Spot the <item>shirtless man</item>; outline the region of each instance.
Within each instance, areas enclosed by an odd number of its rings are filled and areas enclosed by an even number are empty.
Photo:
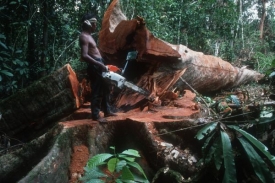
[[[110,109],[109,99],[110,91],[108,84],[104,81],[101,75],[103,71],[104,72],[108,71],[108,67],[104,63],[101,55],[96,45],[95,41],[91,35],[96,29],[97,19],[91,14],[85,14],[82,19],[83,24],[82,25],[82,31],[79,37],[79,43],[81,50],[81,61],[86,62],[88,66],[87,69],[88,75],[91,82],[91,103],[92,119],[102,122],[102,120],[99,115],[101,109],[101,105],[104,113],[104,117],[115,116],[117,114],[112,113]]]

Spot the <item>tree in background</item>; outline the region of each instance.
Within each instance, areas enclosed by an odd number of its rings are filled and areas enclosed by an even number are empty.
[[[274,49],[275,45],[274,38],[274,0],[231,0],[227,1],[221,0],[199,0],[195,1],[191,0],[186,1],[180,0],[120,0],[122,9],[126,16],[130,19],[134,18],[138,15],[143,17],[146,21],[148,29],[157,37],[173,44],[183,44],[194,50],[217,56],[236,64],[243,65],[249,65],[261,72],[265,72],[269,67],[273,67],[271,62],[274,58]],[[6,97],[18,90],[27,86],[36,80],[52,72],[67,63],[70,63],[73,68],[77,71],[81,70],[86,67],[79,60],[79,56],[78,35],[80,31],[81,24],[80,19],[82,15],[90,11],[97,12],[99,21],[100,22],[111,0],[81,0],[77,1],[69,0],[42,0],[17,0],[11,1],[3,0],[0,4],[0,88],[1,98]],[[97,38],[97,33],[93,36]]]

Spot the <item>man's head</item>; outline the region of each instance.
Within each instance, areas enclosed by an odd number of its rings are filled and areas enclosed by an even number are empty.
[[[97,20],[95,16],[93,14],[87,13],[89,14],[85,14],[82,18],[81,20],[82,22],[82,29],[84,30],[91,31],[91,32],[95,31],[96,27]]]

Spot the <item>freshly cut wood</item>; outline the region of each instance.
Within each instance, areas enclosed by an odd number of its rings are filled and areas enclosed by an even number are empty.
[[[36,82],[30,86],[22,90],[15,94],[10,97],[0,101],[0,111],[2,114],[2,118],[0,121],[0,131],[4,132],[10,135],[15,135],[23,131],[28,129],[37,130],[71,113],[75,110],[80,107],[80,100],[78,96],[79,88],[79,84],[75,73],[72,69],[68,63],[60,69]]]
[[[99,35],[99,48],[106,60],[116,65],[121,66],[125,63],[127,52],[135,50],[138,51],[137,62],[145,67],[147,71],[135,84],[149,90],[153,95],[160,96],[156,88],[165,88],[165,91],[175,90],[181,92],[191,87],[201,93],[208,92],[217,91],[221,89],[227,89],[254,81],[260,80],[264,75],[244,67],[238,68],[218,57],[213,56],[194,51],[183,45],[174,45],[154,37],[146,27],[144,18],[138,17],[129,21],[120,9],[119,0],[114,0],[109,7],[104,16],[102,24],[102,28]],[[117,106],[134,106],[138,103],[145,98],[135,93],[127,92],[117,100]],[[154,80],[157,72],[158,78],[165,78],[161,85]],[[167,75],[173,76],[174,74],[178,76],[170,79],[172,80],[167,79]],[[186,68],[186,72],[182,75],[178,75],[174,73],[182,72]]]

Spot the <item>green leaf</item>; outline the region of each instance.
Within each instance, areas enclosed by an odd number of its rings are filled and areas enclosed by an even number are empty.
[[[6,49],[8,49],[6,45],[2,42],[0,40],[0,45]]]
[[[0,74],[0,81],[2,81],[2,76]]]
[[[210,148],[204,159],[206,160],[204,160],[205,164],[207,164],[212,160],[214,153],[215,152],[217,147],[221,145],[220,142],[220,137],[218,138],[216,138],[213,143],[213,144]]]
[[[214,154],[214,159],[215,165],[217,170],[220,170],[223,160],[223,153],[222,149],[223,151],[221,144],[221,139],[219,138],[218,137],[217,142],[218,143],[214,144],[216,146]]]
[[[146,179],[147,179],[146,175],[141,167],[138,163],[134,162],[127,162],[127,164],[137,169],[137,171],[138,169],[140,173],[141,172]]]
[[[226,132],[221,131],[220,134],[221,132],[222,145],[223,149],[224,165],[225,173],[224,171],[223,183],[237,183],[236,179],[236,175],[235,162],[230,139]]]
[[[104,153],[100,154],[94,156],[90,159],[89,160],[87,163],[88,168],[89,167],[93,167],[97,166],[101,164],[106,160],[113,156],[112,154]]]
[[[6,39],[6,36],[4,34],[0,34],[0,39]]]
[[[216,127],[218,123],[216,122],[212,122],[208,124],[198,131],[198,132],[195,137],[196,138],[199,140],[203,139],[203,138],[212,132]]]
[[[140,157],[139,152],[137,150],[129,149],[124,151],[120,154],[122,154],[129,155],[137,157]]]
[[[104,183],[106,182],[100,179],[89,179],[91,180],[84,182],[87,183]]]
[[[118,183],[123,183],[120,179],[116,179],[115,182]]]
[[[12,77],[13,75],[13,74],[6,70],[0,70],[0,73],[4,74],[4,75]]]
[[[266,163],[264,161],[258,154],[255,150],[250,144],[250,143],[246,141],[246,140],[241,137],[242,138],[238,138],[238,139],[242,145],[247,155],[255,173],[261,181],[262,182],[273,182],[273,179],[271,174],[268,168],[267,167]]]
[[[118,162],[116,166],[116,171],[119,172],[123,169],[123,167],[127,165],[127,162],[124,160],[122,160]]]
[[[96,179],[106,177],[108,176],[102,172],[98,167],[88,168],[90,167],[84,167],[85,173],[83,177],[82,176],[81,180],[84,180]]]
[[[122,158],[128,161],[133,162],[135,161],[135,158],[131,157],[130,157],[127,155],[120,154],[118,155],[120,159],[121,158]]]
[[[117,158],[111,158],[108,162],[107,164],[108,168],[109,171],[113,173],[115,171],[117,164],[119,161],[119,159]]]
[[[271,155],[268,151],[268,148],[253,136],[245,131],[240,129],[239,127],[233,125],[229,125],[228,127],[234,129],[240,133],[252,144],[266,157],[267,157],[270,162],[271,162],[274,167],[275,165],[275,157]]]
[[[132,173],[128,167],[126,166],[122,169],[122,173],[121,171],[122,175],[121,176],[123,177],[121,177],[123,181],[130,180],[134,181],[134,177]]]
[[[210,136],[206,139],[202,148],[202,151],[203,155],[208,152],[206,152],[206,151],[209,145],[212,145],[210,143],[213,138],[213,136],[217,133],[212,133],[211,136]]]

